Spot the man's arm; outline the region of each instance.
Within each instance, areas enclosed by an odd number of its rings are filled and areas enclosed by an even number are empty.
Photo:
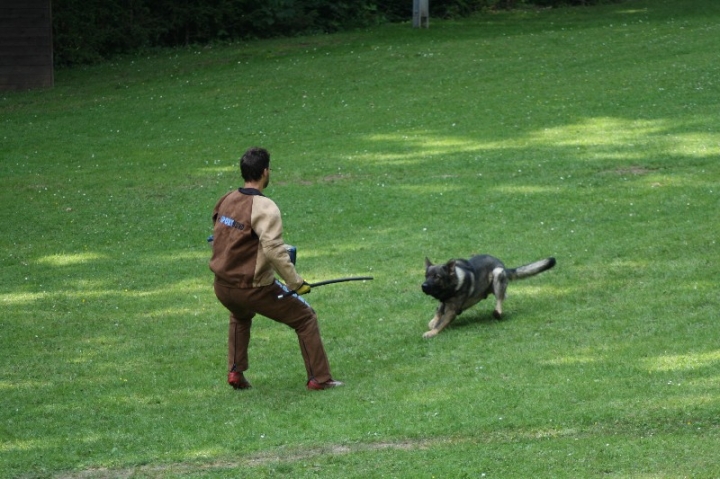
[[[253,205],[252,226],[259,236],[260,243],[265,257],[290,289],[297,290],[302,286],[303,280],[298,274],[291,260],[282,237],[282,221],[280,211],[273,201],[264,197],[256,197]]]

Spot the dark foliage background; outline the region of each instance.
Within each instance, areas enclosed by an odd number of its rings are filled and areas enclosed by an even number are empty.
[[[328,33],[387,22],[411,21],[412,17],[413,0],[129,0],[52,0],[53,16],[54,57],[56,66],[67,66],[92,63],[111,58],[116,55],[137,52],[145,48],[168,47],[214,42],[318,33]],[[596,4],[607,0],[430,0],[430,18],[448,18],[466,16],[481,10],[527,7],[547,7]]]

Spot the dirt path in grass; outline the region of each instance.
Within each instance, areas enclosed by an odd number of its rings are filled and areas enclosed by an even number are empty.
[[[387,442],[371,444],[331,445],[324,447],[301,449],[295,448],[287,450],[281,449],[264,452],[249,456],[237,461],[220,461],[204,463],[180,463],[153,465],[145,465],[123,468],[95,468],[58,474],[53,476],[57,479],[118,479],[136,477],[161,478],[170,475],[190,475],[197,473],[237,469],[243,467],[259,467],[271,464],[279,464],[310,460],[321,457],[345,455],[358,452],[392,450],[420,450],[425,449],[436,443],[445,441],[422,441]]]

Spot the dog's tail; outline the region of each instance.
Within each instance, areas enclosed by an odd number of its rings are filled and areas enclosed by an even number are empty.
[[[551,257],[512,269],[506,269],[506,273],[510,280],[524,279],[538,274],[548,270],[555,266],[556,262],[555,257]]]

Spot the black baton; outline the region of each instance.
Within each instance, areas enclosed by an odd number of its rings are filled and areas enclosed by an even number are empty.
[[[327,280],[309,284],[309,285],[312,288],[330,284],[353,281],[358,281],[373,280],[373,277],[345,277],[347,278],[342,278]],[[283,294],[278,296],[278,299],[282,298],[296,294],[296,291],[288,291]]]

